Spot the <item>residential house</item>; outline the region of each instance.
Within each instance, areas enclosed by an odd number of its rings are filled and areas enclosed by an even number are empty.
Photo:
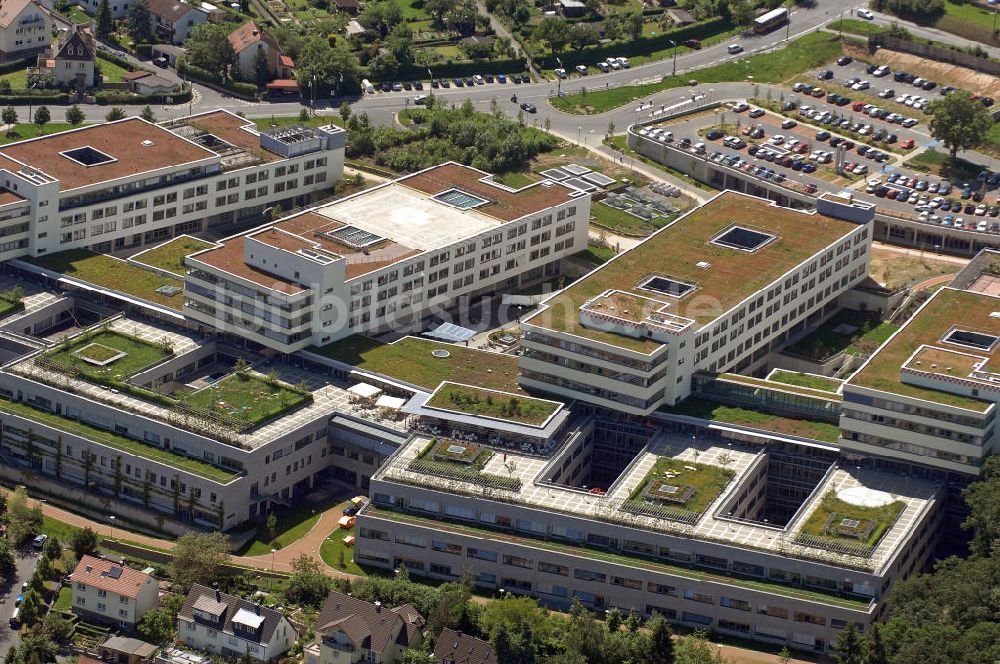
[[[353,664],[357,662],[367,662],[371,664],[394,664],[401,661],[403,652],[408,648],[420,646],[423,637],[422,631],[425,621],[412,605],[408,604],[391,609],[384,608],[380,603],[370,603],[341,593],[333,592],[328,597],[315,624],[316,641],[305,649],[306,664]]]
[[[567,17],[578,17],[583,16],[586,12],[586,7],[585,3],[579,0],[559,0],[560,9],[563,15]]]
[[[98,622],[111,623],[124,627],[134,627],[144,615],[159,604],[157,581],[150,575],[114,562],[86,555],[80,561],[71,576],[73,611],[85,619]]]
[[[353,16],[359,15],[360,9],[360,4],[359,0],[334,0],[334,4],[339,11],[345,12]]]
[[[497,659],[495,651],[489,642],[483,640],[446,627],[442,631],[435,645],[434,654],[435,661],[441,664],[497,664]]]
[[[273,78],[278,76],[281,69],[281,50],[275,38],[266,32],[254,22],[250,21],[230,33],[229,40],[236,53],[240,72],[243,78],[250,79],[253,75],[254,60],[258,51],[263,51],[267,59],[268,69]]]
[[[124,636],[111,636],[100,647],[101,657],[105,664],[143,664],[147,662],[151,662],[158,648],[154,645],[138,639]]]
[[[0,4],[0,61],[7,61],[25,57],[48,48],[51,40],[54,22],[47,10],[33,0],[6,0]]]
[[[60,88],[67,87],[82,91],[95,86],[96,52],[94,41],[89,25],[76,25],[73,30],[62,34],[51,56],[39,56],[39,68],[49,69],[53,78],[53,85]]]
[[[127,73],[123,78],[129,85],[129,89],[133,92],[140,95],[159,94],[170,94],[176,92],[180,87],[178,83],[144,70],[137,70]]]
[[[220,10],[204,3],[190,3],[183,0],[149,0],[149,7],[158,36],[173,44],[183,44],[190,35],[191,31],[198,25],[208,22],[211,14]]]
[[[282,613],[196,583],[191,589],[177,617],[178,639],[190,647],[233,659],[247,657],[263,662],[276,660],[289,650],[298,634]]]

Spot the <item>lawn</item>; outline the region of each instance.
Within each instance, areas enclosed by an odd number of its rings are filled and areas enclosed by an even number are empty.
[[[56,599],[52,606],[53,611],[69,611],[72,607],[72,588],[68,586],[62,586]]]
[[[517,384],[517,357],[472,349],[456,345],[432,341],[415,337],[406,337],[391,344],[384,344],[366,337],[356,335],[320,348],[310,347],[310,351],[356,367],[362,370],[385,375],[433,390],[446,381],[475,385],[485,388],[517,393],[521,391]],[[437,349],[447,350],[451,356],[446,358],[434,357],[431,352]]]
[[[958,35],[967,39],[997,46],[998,40],[994,32],[995,19],[993,10],[974,2],[954,2],[950,0],[944,0],[945,12],[937,17],[921,16],[907,16],[907,18],[920,24],[929,25],[941,30]]]
[[[432,18],[424,9],[424,0],[394,0],[402,11],[404,20],[409,21],[420,21]]]
[[[516,189],[522,188],[540,181],[531,174],[517,171],[513,171],[506,173],[495,175],[494,179],[507,186]]]
[[[320,548],[320,554],[323,561],[330,567],[344,573],[365,577],[366,573],[354,560],[354,547],[344,543],[343,539],[348,536],[356,536],[356,526],[348,529],[338,529],[332,532],[323,542]]]
[[[168,286],[182,289],[183,285],[182,281],[139,268],[124,261],[83,249],[73,249],[45,256],[21,259],[37,266],[101,287],[144,299],[178,311],[182,310],[183,304],[182,290],[171,296],[156,292],[157,288]]]
[[[932,149],[924,151],[908,160],[907,164],[917,170],[934,174],[940,177],[952,180],[953,182],[966,180],[975,181],[978,174],[987,168],[958,157],[953,164],[949,155]],[[993,138],[1000,148],[1000,123],[994,123],[989,132],[995,134]],[[987,142],[993,142],[990,138],[988,133]]]
[[[785,417],[751,409],[727,406],[697,397],[690,397],[679,405],[672,407],[660,407],[661,412],[689,416],[711,421],[742,425],[776,433],[805,437],[824,442],[835,443],[839,437],[839,429],[837,425],[820,421]]]
[[[275,513],[277,519],[273,541],[269,540],[265,524],[259,524],[257,537],[244,547],[237,555],[246,556],[257,556],[269,554],[272,548],[284,548],[299,540],[307,534],[319,520],[321,513],[310,505],[300,503],[287,507],[278,507]]]
[[[596,265],[600,265],[612,259],[616,255],[613,248],[599,246],[591,243],[586,250],[580,252],[574,256]]]
[[[898,329],[897,325],[882,322],[870,312],[843,309],[829,319],[813,332],[785,349],[789,353],[820,361],[824,361],[842,352],[852,355],[870,355]],[[855,328],[849,332],[848,327]],[[836,331],[839,326],[841,331]]]
[[[623,87],[570,95],[549,100],[553,106],[565,112],[579,114],[593,114],[606,112],[638,99],[647,97],[659,91],[685,86],[689,77],[703,83],[729,82],[746,80],[748,76],[761,83],[779,83],[795,75],[831,61],[842,53],[840,37],[823,32],[813,32],[799,38],[780,50],[714,66],[674,78],[668,77],[657,83]]]
[[[878,34],[889,31],[889,27],[876,24],[872,22],[859,19],[839,19],[830,22],[826,27],[828,30],[836,32],[843,32],[867,37],[871,34]]]
[[[263,377],[248,373],[244,375],[234,373],[206,388],[190,394],[183,398],[184,402],[200,408],[257,424],[299,407],[312,400],[309,393],[279,382],[272,382]]]
[[[221,483],[226,483],[238,477],[239,473],[210,464],[206,462],[151,445],[74,420],[19,402],[0,401],[0,412],[21,416],[48,426],[84,437],[126,453],[149,459]]]
[[[600,202],[594,202],[591,206],[591,219],[608,231],[629,236],[645,237],[677,218],[677,214],[673,213],[666,216],[659,216],[649,220],[644,219]]]
[[[903,501],[896,501],[880,507],[864,507],[851,504],[840,499],[831,491],[824,495],[820,504],[800,529],[800,533],[832,543],[858,543],[869,547],[874,546],[894,523],[906,506]]]
[[[116,331],[109,330],[81,336],[46,353],[47,358],[61,365],[71,367],[79,372],[84,379],[111,378],[124,379],[171,356],[164,348]],[[86,361],[85,357],[101,363],[117,352],[124,352],[126,355],[103,366],[98,366]]]
[[[0,144],[3,144],[37,137],[43,135],[47,135],[74,128],[68,123],[49,123],[40,128],[39,126],[32,123],[17,123],[11,132],[0,132]]]
[[[560,404],[548,401],[512,395],[486,390],[480,390],[467,385],[461,385],[451,382],[445,382],[425,405],[428,407],[448,410],[534,425],[541,425],[560,408]]]
[[[63,14],[76,24],[83,23],[88,23],[91,21],[91,17],[78,5],[72,5],[67,12]]]
[[[97,63],[97,67],[100,71],[103,81],[111,83],[120,83],[124,81],[124,76],[131,71],[115,63],[98,56]]]
[[[629,502],[645,513],[655,513],[669,519],[676,514],[698,517],[715,500],[735,475],[734,471],[721,467],[661,456],[635,489],[630,493]]]
[[[817,390],[832,392],[836,392],[839,386],[838,382],[818,375],[808,374],[781,370],[772,372],[769,378],[770,381]]]
[[[200,250],[213,246],[211,243],[189,236],[180,236],[154,248],[132,257],[135,261],[167,271],[183,277],[185,273],[184,257]]]
[[[890,290],[907,287],[930,278],[958,272],[962,265],[947,261],[938,260],[934,258],[932,251],[928,251],[926,255],[907,255],[873,246],[870,264],[870,276]]]
[[[9,82],[13,90],[22,90],[27,88],[27,69],[20,69],[1,75],[0,76],[0,80],[7,81]]]
[[[484,468],[494,455],[494,451],[461,441],[439,440],[434,437],[406,467],[409,471],[506,490],[517,491],[521,486],[521,480],[513,475],[514,468],[510,468],[507,476],[483,472]],[[453,453],[452,448],[462,448]]]

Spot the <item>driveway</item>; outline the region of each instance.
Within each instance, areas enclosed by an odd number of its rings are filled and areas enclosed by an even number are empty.
[[[18,632],[10,628],[8,623],[11,615],[14,610],[16,598],[19,593],[22,582],[27,581],[34,573],[38,558],[38,553],[31,551],[16,553],[16,575],[0,588],[0,615],[3,619],[0,625],[0,658],[5,658],[9,650],[19,642]]]

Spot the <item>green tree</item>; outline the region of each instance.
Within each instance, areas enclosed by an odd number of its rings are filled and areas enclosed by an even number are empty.
[[[14,552],[8,539],[0,539],[0,577],[6,578],[14,571],[16,563]]]
[[[748,25],[754,17],[755,9],[753,3],[748,0],[729,0],[728,5],[728,10],[731,22],[735,25],[742,26]]]
[[[237,63],[237,56],[228,36],[231,30],[228,23],[218,23],[210,22],[198,25],[192,31],[185,43],[187,61],[196,66],[216,75],[226,77],[232,76],[233,70]]]
[[[924,110],[930,117],[928,124],[931,135],[946,146],[953,162],[957,157],[958,151],[975,148],[982,143],[993,124],[993,118],[984,106],[964,91],[956,91],[951,94],[939,98],[929,103]]]
[[[646,622],[646,627],[649,631],[650,637],[650,650],[648,654],[648,664],[674,664],[675,658],[673,636],[672,632],[665,618],[658,612],[654,612],[650,619]]]
[[[29,506],[29,500],[25,486],[18,486],[7,501],[7,512],[6,516],[9,539],[14,546],[21,546],[37,533],[41,527],[43,519],[40,505]]]
[[[50,122],[51,116],[49,109],[45,106],[40,106],[34,113],[33,121],[38,127],[40,132],[46,124]]]
[[[173,640],[177,627],[177,615],[184,602],[184,595],[166,595],[161,601],[159,606],[155,609],[146,613],[138,624],[137,629],[146,641],[159,645],[163,645]]]
[[[66,110],[65,115],[66,122],[75,127],[76,126],[81,124],[85,119],[85,114],[77,105],[73,105]]]
[[[599,34],[597,30],[592,24],[586,23],[575,23],[569,26],[567,41],[570,47],[577,51],[581,51],[586,47],[598,43]]]
[[[474,580],[470,574],[465,574],[461,581],[443,584],[439,589],[438,596],[439,600],[435,608],[427,617],[427,630],[435,639],[445,627],[467,632],[476,629],[471,617],[470,604],[474,584]]]
[[[457,0],[425,0],[424,5],[424,11],[431,15],[434,24],[438,27],[444,27],[444,17],[458,4]]]
[[[727,664],[719,648],[715,646],[709,641],[705,632],[699,631],[680,640],[675,647],[675,663],[680,664]]]
[[[543,43],[551,50],[553,54],[559,54],[565,47],[568,42],[568,33],[566,21],[564,19],[556,17],[545,17],[535,27],[532,32],[532,39]]]
[[[58,538],[54,536],[50,536],[46,541],[43,548],[43,556],[50,561],[56,561],[60,559],[62,555],[62,546]]]
[[[59,644],[65,644],[69,642],[73,634],[74,628],[74,624],[54,611],[50,611],[44,616],[42,627],[42,634],[52,641]]]
[[[392,27],[403,22],[404,18],[400,5],[390,0],[376,0],[366,3],[358,19],[359,23],[365,27],[377,31],[383,38],[387,35]]]
[[[862,664],[862,639],[856,624],[852,622],[847,625],[838,637],[836,641],[836,647],[837,651],[836,660],[839,664]]]
[[[436,664],[436,661],[432,653],[418,648],[408,648],[403,653],[401,660],[402,664]]]
[[[186,593],[193,583],[209,584],[220,578],[222,566],[228,562],[230,556],[229,551],[229,536],[219,532],[210,533],[188,533],[180,537],[175,544],[172,565],[172,576],[175,584]]]
[[[96,36],[101,39],[104,39],[114,31],[114,21],[109,0],[100,0],[97,7],[95,15],[95,26]]]
[[[399,70],[399,63],[395,56],[392,52],[383,52],[376,56],[369,64],[369,73],[377,80],[390,80],[396,77]]]
[[[350,118],[352,112],[350,104],[346,102],[341,102],[339,109],[339,114],[343,122],[346,124]]]
[[[296,61],[296,75],[304,90],[315,80],[317,96],[336,88],[340,94],[360,91],[361,68],[356,56],[342,44],[332,47],[326,39],[318,36],[307,38]]]
[[[261,89],[271,80],[271,72],[268,59],[265,50],[259,48],[254,55],[252,63],[252,74],[254,83]]]
[[[411,29],[404,23],[393,26],[384,42],[384,46],[395,58],[400,66],[407,66],[412,64],[414,60],[414,48]]]
[[[315,608],[319,608],[334,587],[333,579],[325,575],[317,562],[306,554],[302,554],[292,562],[293,574],[289,580],[286,592],[287,597],[293,602]]]
[[[81,558],[85,555],[89,555],[96,551],[99,541],[98,537],[94,530],[88,526],[83,529],[78,530],[73,534],[70,545],[77,559]]]
[[[980,481],[971,484],[963,493],[970,510],[970,514],[963,524],[963,528],[973,531],[971,545],[972,551],[978,556],[988,556],[994,550],[996,543],[1000,541],[1000,456],[991,456],[983,463]]]
[[[18,114],[16,110],[13,106],[8,106],[3,109],[0,119],[6,127],[6,134],[8,137],[14,134],[18,120]]]
[[[148,0],[133,0],[129,5],[127,10],[126,19],[128,35],[132,38],[134,42],[147,43],[152,43],[155,39],[155,34],[153,18],[148,5]]]
[[[156,117],[150,105],[146,105],[140,114],[140,118],[147,121],[147,122],[154,123],[156,122]]]
[[[16,653],[15,664],[49,664],[55,662],[58,649],[57,645],[42,632],[28,632],[21,640]]]
[[[125,111],[120,107],[112,107],[108,112],[105,117],[106,121],[110,122],[124,119],[126,116]]]
[[[882,627],[877,623],[872,623],[865,638],[862,651],[861,664],[889,664],[889,661],[885,644],[882,637]]]

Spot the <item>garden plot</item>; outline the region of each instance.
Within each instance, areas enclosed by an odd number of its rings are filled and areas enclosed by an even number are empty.
[[[628,186],[622,194],[610,194],[604,199],[600,203],[609,207],[625,212],[643,220],[648,221],[673,214],[678,210],[669,201],[668,196],[661,193],[653,192],[650,187],[639,189]]]

